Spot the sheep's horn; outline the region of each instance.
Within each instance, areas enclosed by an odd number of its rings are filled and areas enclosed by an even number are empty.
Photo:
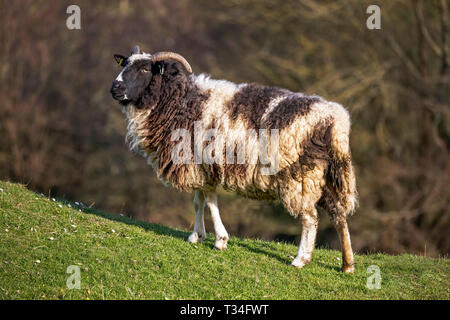
[[[137,44],[136,46],[134,46],[132,50],[132,54],[139,54],[141,53],[140,48]]]
[[[179,54],[172,52],[158,52],[156,53],[151,55],[152,61],[156,62],[168,59],[172,59],[177,61],[183,64],[183,65],[189,73],[192,73],[192,69],[191,67],[185,58]]]

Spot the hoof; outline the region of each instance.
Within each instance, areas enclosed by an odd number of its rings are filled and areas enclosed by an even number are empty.
[[[228,238],[220,238],[215,241],[215,243],[214,248],[218,250],[226,250],[227,248],[227,246]]]
[[[354,266],[352,265],[344,265],[342,268],[342,272],[344,273],[353,274],[354,272]]]
[[[297,259],[297,258],[293,260],[291,264],[292,267],[301,268],[308,264],[311,261],[306,261],[302,259]]]
[[[188,237],[187,241],[191,243],[200,243],[205,239],[205,235],[200,235],[196,232],[194,232]]]

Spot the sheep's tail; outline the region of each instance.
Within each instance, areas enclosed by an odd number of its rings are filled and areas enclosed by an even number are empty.
[[[358,204],[357,196],[356,183],[349,145],[350,121],[349,116],[346,110],[340,107],[335,118],[331,132],[331,139],[330,147],[328,151],[329,155],[328,168],[326,174],[326,183],[322,197],[319,203],[324,208],[329,211],[334,220],[338,222],[339,220],[344,219],[353,214]]]
[[[357,206],[357,193],[355,185],[355,178],[350,156],[343,158],[339,158],[333,155],[330,160],[326,178],[326,190],[323,197],[326,204],[326,207],[335,220],[346,217],[353,214]]]

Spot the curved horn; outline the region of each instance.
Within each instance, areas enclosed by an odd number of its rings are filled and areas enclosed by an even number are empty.
[[[156,62],[168,59],[172,59],[177,61],[183,64],[183,65],[189,73],[192,73],[192,69],[191,67],[185,58],[179,54],[172,52],[158,52],[150,56],[152,60],[152,61]]]
[[[140,48],[137,44],[136,46],[134,46],[132,50],[132,54],[139,54],[141,53]]]

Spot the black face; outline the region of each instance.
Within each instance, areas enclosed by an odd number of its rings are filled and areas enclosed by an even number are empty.
[[[122,71],[113,83],[110,91],[114,99],[119,101],[122,105],[126,105],[130,103],[136,103],[141,98],[151,81],[154,72],[161,72],[162,64],[158,62],[154,64],[149,57],[144,55],[133,55],[127,58],[115,54],[116,61],[123,67]]]

